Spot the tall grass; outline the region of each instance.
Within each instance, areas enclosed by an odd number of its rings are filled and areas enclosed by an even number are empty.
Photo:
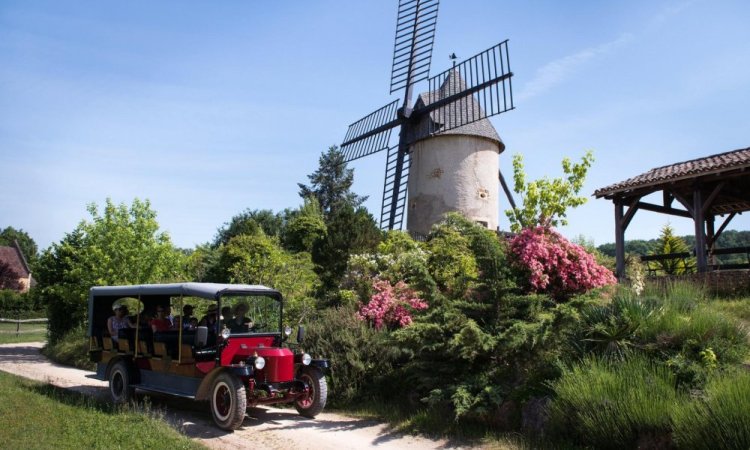
[[[750,449],[750,373],[742,371],[723,375],[712,379],[708,382],[703,396],[681,405],[675,409],[673,415],[675,440],[680,448],[693,449]]]
[[[146,410],[132,411],[131,407],[119,408],[99,403],[90,397],[52,386],[26,380],[0,372],[0,447],[12,449],[127,448],[167,448],[182,449],[203,448],[170,427],[156,411]]]
[[[675,404],[682,399],[675,388],[675,379],[672,373],[662,366],[656,365],[640,355],[635,355],[623,360],[589,357],[564,371],[559,379],[550,384],[556,395],[550,407],[550,427],[554,435],[566,437],[572,441],[599,448],[634,448],[641,437],[667,435],[671,429],[670,414]]]

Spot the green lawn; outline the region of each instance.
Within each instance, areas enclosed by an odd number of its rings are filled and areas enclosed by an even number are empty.
[[[47,327],[46,323],[24,323],[20,324],[19,335],[16,334],[17,329],[17,325],[13,323],[0,322],[0,344],[27,342],[41,342],[46,341],[46,337]]]
[[[118,408],[98,402],[90,397],[49,385],[31,381],[0,372],[0,447],[21,449],[132,448],[198,449],[203,447],[180,434],[159,417],[159,413],[149,409],[148,404],[135,407]]]

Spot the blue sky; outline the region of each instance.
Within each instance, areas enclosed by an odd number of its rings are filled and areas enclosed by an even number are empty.
[[[0,6],[0,225],[26,229],[42,248],[59,240],[86,216],[86,203],[102,204],[107,197],[129,204],[134,197],[150,199],[161,224],[178,246],[187,247],[210,240],[218,227],[245,208],[279,210],[300,205],[297,184],[316,168],[320,152],[342,141],[347,125],[398,97],[388,94],[397,1],[177,2],[23,1],[3,0]],[[596,157],[583,194],[659,166],[750,146],[750,3],[745,1],[549,1],[445,0],[441,1],[431,72],[435,74],[449,67],[448,55],[454,51],[462,60],[507,38],[509,42],[516,109],[491,119],[507,146],[500,165],[510,179],[512,154],[523,153],[529,178],[559,175],[562,157],[578,158],[590,148]],[[584,236],[598,244],[614,241],[612,202],[593,199],[569,214],[570,225],[561,229],[568,237]],[[370,195],[367,207],[378,218],[385,155],[377,155],[353,163],[356,193]],[[640,211],[631,224],[625,238],[653,238],[668,221],[682,234],[692,234],[692,224],[686,220]],[[747,215],[733,221],[731,228],[747,230]]]

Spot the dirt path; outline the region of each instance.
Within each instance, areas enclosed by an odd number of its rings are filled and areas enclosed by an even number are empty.
[[[371,421],[351,418],[331,413],[323,413],[314,420],[303,419],[293,410],[266,407],[249,409],[242,427],[233,433],[224,432],[214,426],[207,404],[164,397],[154,397],[154,405],[164,409],[167,418],[188,436],[211,448],[232,449],[259,448],[284,449],[292,448],[299,449],[400,449],[407,448],[416,450],[429,449],[460,448],[453,443],[443,440],[433,440],[396,433],[383,424]],[[0,370],[24,377],[71,389],[91,395],[107,397],[107,383],[86,377],[90,372],[67,367],[52,363],[39,353],[42,343],[0,344]]]

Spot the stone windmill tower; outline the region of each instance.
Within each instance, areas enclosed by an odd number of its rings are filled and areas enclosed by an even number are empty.
[[[438,0],[400,0],[399,5],[391,82],[391,93],[404,89],[404,101],[395,100],[350,125],[341,147],[346,163],[387,149],[387,157],[380,227],[384,229],[400,229],[406,215],[408,231],[422,236],[448,212],[457,211],[493,230],[498,225],[499,169],[498,155],[504,150],[504,146],[488,117],[514,109],[507,39],[433,77],[428,77],[438,11]],[[414,84],[427,79],[428,88],[411,108],[411,98]],[[390,146],[391,130],[400,127],[398,145]]]
[[[472,95],[460,101],[443,117],[437,112],[423,115],[417,127],[418,133],[414,136],[410,149],[410,174],[408,184],[408,200],[407,229],[415,234],[426,235],[433,224],[440,221],[447,212],[458,211],[471,220],[493,230],[498,227],[499,172],[499,155],[505,147],[494,127],[486,118],[463,125],[453,127],[457,123],[465,123],[474,110],[481,116],[480,105]],[[466,89],[466,84],[458,71],[452,70],[438,91],[420,94],[414,108],[419,110],[434,102]],[[449,129],[441,133],[427,134],[422,131],[442,127]]]

